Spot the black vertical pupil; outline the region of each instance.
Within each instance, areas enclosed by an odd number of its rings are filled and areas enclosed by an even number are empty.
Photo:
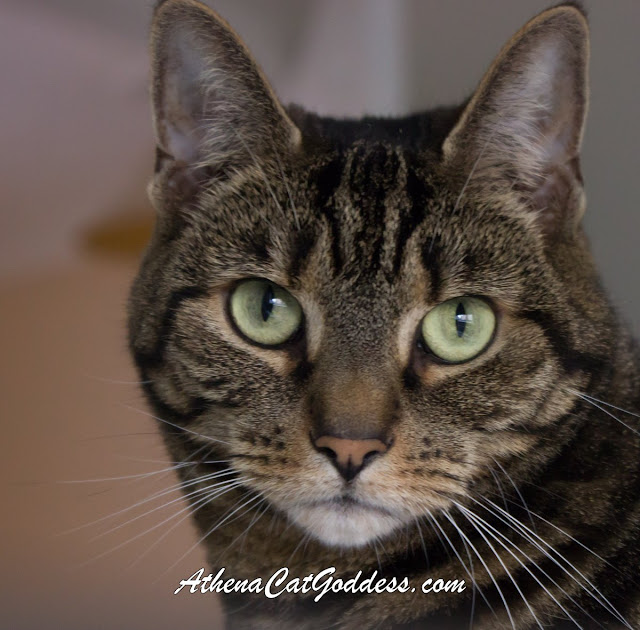
[[[466,313],[464,306],[461,301],[456,308],[456,329],[458,337],[461,339],[465,331],[466,325],[465,317]]]
[[[267,285],[264,292],[261,305],[261,315],[264,322],[268,320],[272,313],[274,304],[274,293],[273,289],[271,285]]]

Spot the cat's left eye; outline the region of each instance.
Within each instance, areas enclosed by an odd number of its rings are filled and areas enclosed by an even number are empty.
[[[297,300],[287,291],[281,287],[265,279],[249,279],[239,283],[231,293],[229,307],[232,320],[239,331],[251,341],[261,345],[270,346],[277,346],[284,343],[292,338],[300,328],[303,317],[302,310]]]
[[[445,302],[432,309],[425,317],[422,322],[422,340],[432,354],[436,357],[448,363],[460,363],[468,361],[481,353],[489,344],[493,338],[496,325],[496,316],[492,307],[487,301],[476,297],[459,297]]]

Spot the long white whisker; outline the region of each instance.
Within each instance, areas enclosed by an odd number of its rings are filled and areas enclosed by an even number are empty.
[[[516,484],[513,479],[508,473],[499,461],[493,457],[491,457],[495,464],[499,467],[501,471],[506,477],[514,489],[520,500],[522,504],[522,506],[526,511],[534,531],[536,530],[534,521],[528,506],[520,490]]]
[[[427,567],[428,569],[430,566],[430,564],[427,550],[425,541],[422,532],[421,528],[420,523],[417,517],[414,517],[415,524],[420,538],[421,544]]]
[[[533,543],[537,540],[571,568],[581,578],[599,597],[588,591],[585,587],[570,571],[551,555],[547,554],[550,559],[607,610],[631,630],[634,630],[625,619],[600,591],[586,576],[551,545],[538,534],[534,532],[521,522],[485,496],[481,498],[511,522],[520,530],[521,534]],[[597,557],[600,558],[597,554],[555,525],[549,521],[545,521],[569,538],[583,547]],[[473,501],[481,505],[483,504],[472,498]],[[535,517],[542,518],[538,515],[533,513]]]
[[[498,476],[494,470],[490,467],[487,467],[487,469],[491,473],[498,489],[499,493],[502,498],[504,506],[508,511],[508,506],[506,498],[502,485]]]
[[[154,382],[151,380],[137,381],[121,380],[115,379],[111,379],[104,377],[97,376],[89,374],[84,374],[84,377],[92,380],[100,382],[109,384],[124,385],[138,385],[151,384]]]
[[[606,414],[610,417],[614,419],[635,434],[640,436],[640,431],[638,431],[606,409],[598,404],[595,400],[585,394],[571,390],[574,393],[579,397],[589,403],[593,406]],[[624,410],[614,406],[615,405],[607,405],[611,407],[630,414],[631,415],[636,416],[636,414]]]
[[[173,531],[177,527],[188,518],[192,517],[197,512],[219,496],[226,492],[215,492],[207,494],[207,495],[190,505],[192,510],[174,524],[165,532],[131,564],[130,564],[128,568],[135,566],[144,557]]]
[[[127,540],[111,548],[80,565],[76,568],[81,568],[96,561],[101,558],[112,553],[142,537],[162,526],[166,523],[192,508],[190,504],[159,523]],[[234,488],[231,484],[231,487],[226,487],[219,492],[223,493],[229,491]],[[240,484],[240,481],[234,483]]]
[[[90,483],[109,482],[132,479],[139,479],[146,478],[161,474],[170,471],[189,466],[194,466],[196,463],[183,462],[160,470],[129,475],[109,477],[89,479],[79,480],[64,480],[56,481],[57,484],[81,484]]]
[[[541,630],[544,630],[543,626],[520,588],[500,556],[494,547],[476,523],[469,518],[468,514],[460,509],[460,504],[453,502],[460,511],[463,516],[468,520],[480,535],[491,550],[507,575],[520,595],[532,616]]]
[[[132,505],[84,524],[63,532],[58,535],[67,535],[116,517],[120,515],[136,508],[149,502],[188,486],[226,474],[230,474],[236,472],[230,469],[221,473],[214,473],[199,477],[195,480],[184,484],[180,482],[160,492],[155,492],[151,495],[139,501]]]
[[[565,614],[574,624],[580,628],[580,625],[556,597],[550,592],[525,563],[512,552],[500,539],[504,540],[516,549],[535,567],[568,597],[570,601],[577,605],[581,610],[587,614],[564,589],[557,584],[530,556],[523,551],[508,538],[491,525],[484,519],[472,511],[458,504],[458,509],[464,512],[467,517],[471,519],[506,550],[538,584]]]
[[[118,403],[123,407],[135,412],[143,414],[159,422],[162,422],[179,430],[202,438],[216,443],[228,445],[230,444],[225,441],[213,438],[186,428],[159,417],[151,413],[124,403]]]
[[[576,395],[580,395],[604,405],[630,415],[637,418],[640,418],[640,414],[631,411],[612,404],[582,392],[568,388],[567,391],[568,391]]]
[[[448,512],[444,511],[443,514],[456,530],[461,538],[465,539],[484,567],[495,587],[497,592],[503,603],[504,607],[513,629],[516,630],[515,623],[505,597],[490,569],[475,546],[462,530],[453,518]]]
[[[184,558],[196,548],[210,535],[215,531],[234,514],[243,507],[260,497],[260,495],[255,495],[243,503],[229,514],[229,516],[221,521],[220,520],[215,524],[184,553],[170,566],[158,576],[158,578],[165,574],[179,563]],[[243,479],[241,483],[245,483],[253,479]]]
[[[434,516],[429,512],[427,512],[427,516],[432,520],[434,526],[438,528],[446,539],[472,582],[473,588],[473,596],[470,627],[472,626],[475,609],[475,591],[479,592],[487,606],[496,618],[498,618],[493,608],[482,590],[476,581],[473,566],[473,562],[467,546],[467,542],[461,535],[460,538],[464,545],[470,564],[470,570],[466,566],[450,538]],[[460,531],[458,527],[455,528],[460,536]],[[478,554],[477,550],[474,547],[474,553]]]
[[[521,553],[548,579],[564,593],[571,602],[587,616],[602,627],[600,623],[587,611],[550,576],[531,558],[514,543],[498,530],[482,519],[479,515],[475,514],[475,516],[484,522],[486,527],[490,528],[498,535],[516,548]],[[547,551],[534,540],[526,536],[520,531],[515,528],[511,523],[489,507],[473,499],[482,508],[498,519],[513,531],[521,536],[547,558],[557,564]],[[584,585],[578,581],[563,567],[558,565],[581,589],[585,590]],[[585,592],[591,594],[589,590]]]
[[[207,485],[206,487],[197,489],[189,493],[183,494],[172,500],[134,517],[97,535],[90,539],[92,541],[99,539],[135,522],[147,516],[160,510],[165,509],[171,505],[196,495],[205,493],[217,488],[233,482],[235,480],[227,480],[211,485]],[[199,479],[196,483],[199,483],[203,480]]]

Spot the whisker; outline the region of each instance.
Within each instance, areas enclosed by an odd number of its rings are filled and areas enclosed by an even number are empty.
[[[229,445],[229,443],[191,430],[161,418],[151,413],[124,403],[118,403],[123,407],[128,409],[145,415],[159,422],[162,422],[179,430],[216,443]]]
[[[221,473],[212,473],[211,475],[207,475],[200,477],[195,480],[185,484],[180,482],[160,492],[156,492],[131,506],[119,510],[111,514],[104,516],[85,524],[76,527],[61,533],[57,535],[67,535],[116,517],[117,516],[166,495],[177,491],[182,487],[187,487],[196,483],[222,475]],[[226,474],[230,474],[235,471],[231,470],[222,472]]]
[[[491,550],[516,589],[534,619],[541,630],[545,630],[542,625],[530,604],[511,573],[494,547],[477,524],[470,518],[466,512],[462,511],[460,504],[453,502],[460,511],[462,515],[466,518],[480,535],[487,545]]]
[[[484,501],[488,503],[496,510],[517,527],[521,535],[523,536],[535,545],[537,540],[571,568],[599,597],[597,597],[582,584],[570,571],[551,555],[547,553],[547,557],[570,577],[609,612],[625,625],[629,630],[633,630],[629,624],[617,610],[591,581],[576,567],[570,562],[550,544],[539,535],[531,530],[519,520],[486,497],[481,497]],[[599,558],[597,554],[562,530],[553,524],[548,522],[552,526],[565,535]],[[482,506],[482,503],[471,497],[474,502]],[[532,512],[538,518],[540,516]]]
[[[480,561],[485,569],[485,570],[493,583],[499,596],[503,603],[504,607],[513,629],[516,630],[515,624],[505,597],[496,580],[481,554],[480,554],[475,546],[462,530],[451,515],[446,511],[442,511],[443,514],[455,529],[461,538],[465,539]]]
[[[499,531],[488,523],[478,515],[474,513],[475,516],[483,522],[485,526],[489,528],[506,541],[513,546],[543,574],[548,579],[563,592],[571,602],[587,616],[601,627],[603,626],[569,594],[546,572],[530,557],[512,541]],[[526,537],[511,524],[495,512],[489,509],[484,505],[476,501],[478,505],[497,518],[513,531],[523,537],[535,547],[547,559],[554,560],[543,547]],[[584,586],[574,578],[574,580],[584,591]],[[566,574],[568,572],[562,567],[561,567]],[[572,619],[577,626],[578,624]],[[568,575],[573,578],[569,573]]]
[[[295,556],[297,551],[308,541],[310,537],[310,533],[304,533],[301,537],[298,543],[293,550],[284,564],[284,566],[289,566]]]
[[[100,440],[123,438],[138,437],[157,437],[158,435],[157,431],[149,431],[147,432],[135,432],[115,434],[104,435],[78,438],[78,442],[88,442]]]
[[[606,406],[617,410],[630,415],[637,418],[640,418],[640,414],[631,411],[612,404],[582,392],[568,388],[567,390],[576,395],[583,396]]]
[[[287,192],[290,205],[294,218],[296,225],[298,231],[300,231],[301,227],[295,206],[291,189],[285,175],[283,167],[280,158],[279,154],[274,146],[274,154],[281,178],[285,186]]]
[[[82,568],[98,560],[103,557],[112,553],[157,529],[181,514],[192,509],[192,505],[189,505],[174,514],[148,529],[121,543],[103,552],[91,559],[77,566],[76,568]],[[229,487],[224,488],[220,493],[223,494],[232,490],[234,486],[232,481]],[[204,499],[199,500],[204,502]],[[205,497],[205,498],[209,499],[209,497]]]
[[[422,532],[421,528],[420,523],[417,517],[414,517],[416,528],[420,538],[422,548],[426,563],[427,569],[431,568],[430,567],[430,563],[427,550],[425,541]]]
[[[574,390],[569,390],[573,393],[593,406],[606,414],[637,435],[640,436],[640,432],[629,425],[608,410],[598,404],[598,403],[603,401],[594,402],[597,400],[585,394],[583,394]],[[640,417],[639,415],[607,403],[601,403],[603,404],[631,415],[635,417]]]
[[[268,502],[266,498],[263,498],[263,501],[256,506],[257,510],[264,502],[264,508],[258,513],[257,511],[249,525],[241,535],[242,540],[241,541],[240,550],[242,550],[247,537],[248,533],[253,527],[264,515],[268,511],[270,507]],[[231,545],[225,550],[226,551],[231,548]]]
[[[94,541],[107,535],[111,534],[120,529],[149,515],[165,508],[171,505],[199,494],[205,493],[229,483],[233,482],[233,480],[226,480],[212,485],[208,485],[204,488],[200,488],[186,494],[182,494],[176,498],[169,501],[148,511],[134,517],[97,535],[90,539],[90,541]]]
[[[109,482],[132,479],[145,478],[150,477],[170,471],[189,466],[194,466],[196,463],[183,462],[160,470],[129,475],[109,477],[89,479],[79,480],[61,480],[54,482],[58,484],[79,484],[92,483]]]
[[[514,489],[520,500],[523,507],[527,513],[533,529],[534,531],[536,530],[534,521],[528,506],[520,490],[516,484],[513,479],[508,473],[499,461],[493,457],[491,457],[495,464],[499,467],[501,471],[506,477]],[[506,502],[506,497],[503,496]]]
[[[174,530],[187,519],[191,517],[220,495],[220,493],[213,493],[199,500],[191,505],[191,511],[181,518],[166,531],[132,563],[126,568],[130,569],[137,564],[151,551]],[[185,557],[193,547],[182,557]],[[178,562],[182,559],[181,557]]]
[[[556,597],[550,592],[525,563],[512,552],[500,539],[502,539],[510,544],[519,552],[535,567],[568,597],[573,603],[577,605],[574,599],[545,572],[541,569],[537,563],[514,543],[478,515],[464,506],[457,504],[456,506],[467,518],[472,520],[508,552],[536,582],[547,594],[574,624],[580,628],[580,625],[566,609]],[[581,610],[587,614],[582,607],[578,606]]]
[[[139,385],[152,384],[153,380],[135,381],[123,380],[111,379],[104,377],[97,376],[89,374],[84,374],[84,377],[92,380],[100,382],[109,384],[122,385]]]
[[[530,513],[535,517],[557,530],[561,534],[577,544],[598,559],[616,571],[617,568],[601,556],[588,547],[586,545],[558,526],[535,512]],[[528,530],[537,535],[535,531],[530,530],[510,513],[508,513],[509,517],[515,520]],[[481,497],[492,505],[494,505],[492,501],[486,497]]]
[[[215,531],[234,514],[243,507],[260,497],[260,495],[255,495],[231,512],[228,517],[220,521],[220,520],[211,528],[171,565],[156,578],[158,579],[164,575],[174,567],[192,551],[203,543],[205,539]],[[253,480],[250,478],[240,480],[242,484]],[[242,496],[236,504],[243,498]]]
[[[449,560],[449,561],[453,561],[449,552],[449,548],[442,537],[439,530],[434,527],[433,523],[430,523],[432,529],[436,535]],[[430,516],[430,512],[427,511],[426,516],[428,519]]]
[[[464,545],[470,565],[470,569],[466,566],[458,552],[457,549],[444,529],[432,514],[428,511],[427,515],[432,521],[434,525],[438,528],[446,539],[453,550],[463,568],[471,580],[473,589],[472,600],[472,606],[470,623],[470,627],[472,627],[475,610],[475,593],[478,591],[489,609],[497,619],[497,615],[488,600],[483,591],[478,584],[476,579],[471,556],[467,544],[464,538],[460,537]],[[459,534],[461,532],[456,528]]]

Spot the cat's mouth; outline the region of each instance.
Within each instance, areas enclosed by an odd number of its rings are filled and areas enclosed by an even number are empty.
[[[299,504],[288,511],[293,521],[320,541],[330,546],[347,547],[362,547],[375,539],[387,535],[406,522],[396,513],[384,507],[361,501],[347,494],[330,499]]]
[[[310,507],[319,507],[332,508],[339,511],[345,511],[361,509],[374,511],[380,513],[386,514],[390,516],[396,516],[393,512],[387,508],[369,503],[356,498],[349,494],[344,494],[338,497],[330,499],[310,502],[303,505]]]

